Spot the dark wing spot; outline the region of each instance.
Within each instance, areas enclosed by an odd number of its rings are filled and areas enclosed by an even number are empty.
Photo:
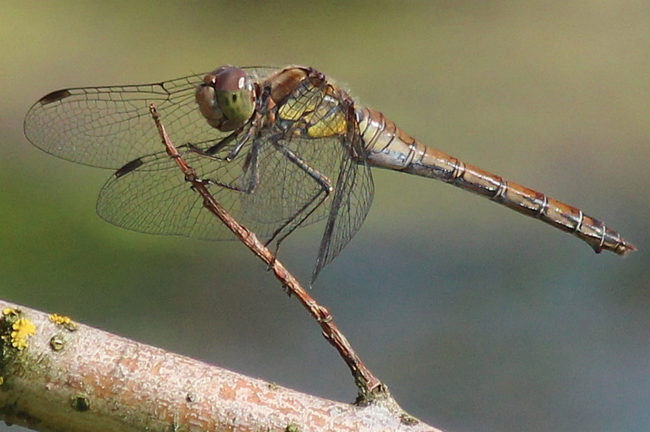
[[[127,174],[133,171],[144,164],[141,158],[138,158],[126,164],[117,170],[114,174],[115,178],[118,178]]]
[[[50,93],[40,99],[39,102],[43,105],[45,105],[59,101],[67,97],[71,96],[71,94],[68,90],[64,89],[65,90],[58,90]]]

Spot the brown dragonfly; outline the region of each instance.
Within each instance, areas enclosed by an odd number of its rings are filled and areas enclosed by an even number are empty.
[[[371,206],[374,189],[370,167],[385,168],[440,180],[472,192],[570,233],[589,244],[597,252],[608,250],[621,255],[637,249],[605,224],[575,208],[426,146],[399,129],[380,112],[358,106],[349,95],[320,72],[308,67],[269,68],[265,67],[240,68],[227,65],[210,72],[162,82],[139,85],[75,88],[54,91],[40,99],[28,112],[24,125],[26,137],[37,147],[60,158],[87,165],[116,170],[99,194],[96,212],[110,223],[135,231],[157,234],[181,235],[206,239],[233,239],[233,235],[203,208],[200,197],[191,190],[162,146],[149,112],[149,104],[156,104],[172,141],[176,143],[183,158],[231,215],[268,243],[279,244],[297,228],[326,219],[312,280],[337,256],[360,228]]]

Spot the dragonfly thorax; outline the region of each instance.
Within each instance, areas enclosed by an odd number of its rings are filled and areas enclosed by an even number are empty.
[[[255,89],[252,79],[241,69],[231,66],[223,66],[206,75],[196,91],[196,101],[202,114],[211,126],[225,132],[237,129],[250,119],[255,109]]]

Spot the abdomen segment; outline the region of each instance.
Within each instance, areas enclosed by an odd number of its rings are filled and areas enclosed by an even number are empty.
[[[556,200],[538,192],[502,178],[472,165],[466,164],[444,153],[426,146],[413,138],[398,128],[380,112],[365,108],[357,111],[357,118],[367,153],[368,163],[372,166],[401,171],[426,177],[435,178],[480,195],[525,215],[536,218],[573,235],[588,243],[598,253],[605,249],[621,255],[637,249],[622,237],[619,233],[608,228],[600,221],[585,214],[579,209]]]

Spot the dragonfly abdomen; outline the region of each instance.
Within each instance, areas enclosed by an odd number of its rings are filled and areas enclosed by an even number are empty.
[[[438,179],[483,196],[525,215],[539,219],[555,227],[572,234],[586,242],[598,253],[605,249],[621,255],[636,249],[617,232],[608,228],[600,221],[585,214],[579,209],[556,200],[538,192],[471,165],[464,163],[453,157],[424,145],[401,130],[380,112],[365,108],[356,112],[367,155],[368,163],[373,166],[401,171],[425,177]]]

